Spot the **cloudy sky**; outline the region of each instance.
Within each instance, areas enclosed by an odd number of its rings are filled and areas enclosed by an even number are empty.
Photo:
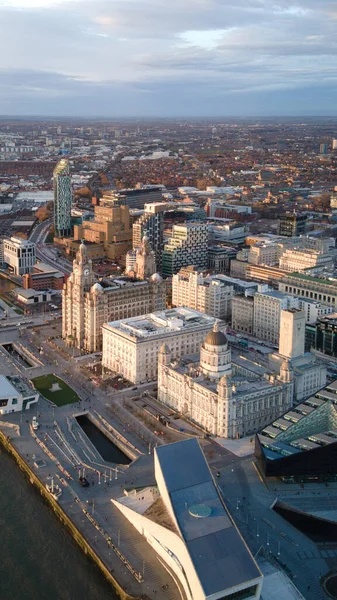
[[[316,0],[0,0],[0,114],[5,115],[153,116],[300,115],[337,115],[337,2]]]

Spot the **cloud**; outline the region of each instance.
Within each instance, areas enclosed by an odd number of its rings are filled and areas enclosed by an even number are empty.
[[[242,95],[261,99],[261,109],[270,110],[264,95],[282,91],[283,105],[294,111],[303,110],[303,103],[297,104],[295,91],[312,90],[311,95],[320,110],[318,89],[323,86],[331,94],[330,105],[332,114],[336,112],[335,75],[337,44],[335,33],[336,4],[322,0],[172,0],[52,0],[0,0],[0,48],[3,69],[0,73],[2,83],[0,111],[10,107],[16,111],[32,110],[35,100],[35,111],[69,111],[72,115],[77,110],[95,114],[102,110],[112,115],[123,110],[160,114],[188,114],[189,98],[193,93],[193,109],[204,115],[207,105],[210,111],[228,108],[233,98]],[[324,99],[325,111],[330,100]]]

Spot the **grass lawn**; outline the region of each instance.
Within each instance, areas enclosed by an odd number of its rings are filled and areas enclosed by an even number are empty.
[[[70,387],[61,379],[52,374],[34,378],[31,381],[37,390],[47,399],[55,404],[55,405],[60,406],[79,401],[80,399],[76,392]],[[54,383],[58,383],[61,389],[58,391],[51,391],[52,385]]]

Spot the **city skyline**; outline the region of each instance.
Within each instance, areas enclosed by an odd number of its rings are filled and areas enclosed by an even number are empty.
[[[80,116],[95,117],[193,117],[301,115],[336,116],[336,88],[335,59],[337,44],[334,38],[334,29],[337,11],[333,3],[316,0],[299,0],[290,4],[284,0],[272,5],[264,0],[239,1],[234,4],[228,0],[187,0],[183,3],[173,0],[168,7],[163,0],[142,2],[138,0],[108,2],[88,0],[0,0],[2,57],[0,107],[0,115]]]

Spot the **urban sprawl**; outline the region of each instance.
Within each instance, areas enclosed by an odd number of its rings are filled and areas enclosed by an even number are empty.
[[[63,510],[93,550],[93,554],[128,597],[170,600],[321,599],[336,597],[337,531],[337,203],[337,119],[145,120],[115,121],[21,119],[0,119],[0,432],[28,465],[50,497]]]

